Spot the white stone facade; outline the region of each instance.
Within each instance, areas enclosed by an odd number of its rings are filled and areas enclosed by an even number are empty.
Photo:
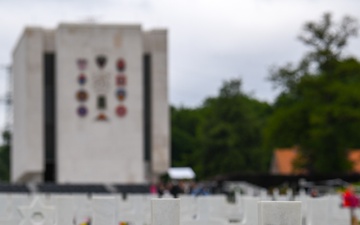
[[[14,81],[14,130],[12,156],[12,171],[11,178],[13,182],[46,181],[44,177],[47,169],[45,157],[54,157],[54,183],[144,183],[151,177],[166,172],[170,165],[170,125],[167,82],[167,30],[156,30],[144,32],[139,25],[61,24],[54,30],[46,30],[39,28],[27,28],[14,51],[13,71]],[[44,65],[46,53],[53,54],[54,58],[54,120],[54,151],[44,144],[49,136],[49,128],[45,128],[45,109],[49,103],[44,87],[46,70]],[[145,83],[144,54],[150,55],[150,83]],[[145,159],[145,143],[150,143],[150,159]],[[150,118],[150,134],[144,131],[147,118]],[[151,90],[149,101],[145,104],[145,90]],[[144,141],[149,137],[151,141]],[[152,86],[146,89],[146,85]]]
[[[43,98],[42,59],[43,51],[43,40],[44,36],[41,29],[32,28],[34,29],[26,29],[18,44],[14,52],[13,76],[14,90],[14,131],[12,140],[11,163],[11,176],[13,181],[23,179],[39,180],[44,169],[43,160],[44,156],[43,145],[43,112],[42,108]]]

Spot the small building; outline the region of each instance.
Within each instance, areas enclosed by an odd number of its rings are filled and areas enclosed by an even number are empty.
[[[270,173],[274,175],[293,175],[306,174],[305,170],[296,168],[294,165],[299,154],[297,148],[293,147],[295,148],[285,148],[277,149],[273,152],[273,156],[271,164]],[[348,158],[353,165],[353,172],[360,173],[360,150],[350,150],[349,153]]]
[[[140,25],[98,24],[61,24],[55,29],[46,29],[38,27],[29,27],[25,29],[16,46],[13,55],[13,72],[14,118],[11,163],[11,182],[95,183],[144,183],[167,171],[170,166],[170,137],[167,65],[167,30],[161,29],[144,31]]]
[[[299,174],[299,170],[297,172],[294,166],[295,161],[298,155],[297,150],[294,148],[286,148],[284,149],[277,149],[274,151],[272,160],[271,165],[271,174],[278,175],[292,175]]]

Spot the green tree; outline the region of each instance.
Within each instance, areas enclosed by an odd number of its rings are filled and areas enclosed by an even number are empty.
[[[358,26],[354,18],[344,17],[338,24],[333,21],[330,14],[325,14],[320,22],[310,22],[305,24],[304,31],[299,40],[312,48],[297,65],[288,64],[271,70],[270,80],[284,91],[279,95],[274,105],[274,113],[271,117],[265,131],[266,141],[268,148],[298,146],[302,157],[300,166],[307,169],[313,173],[321,173],[344,172],[349,170],[351,166],[347,159],[347,151],[352,148],[360,147],[360,134],[357,129],[360,125],[360,64],[357,59],[343,56],[342,52],[347,43],[349,38],[356,35]]]
[[[190,166],[195,170],[197,177],[201,179],[223,174],[242,172],[257,172],[267,170],[266,166],[266,158],[262,151],[262,130],[271,111],[271,107],[267,103],[261,102],[245,94],[241,89],[241,79],[234,79],[224,82],[218,96],[207,98],[199,108],[171,107],[172,135],[172,164],[176,166]]]
[[[2,146],[0,146],[0,177],[1,181],[9,181],[10,177],[10,145],[11,135],[9,131],[4,131],[3,134],[3,140],[4,142]]]
[[[175,107],[171,107],[171,137],[172,159],[172,166],[184,166],[197,167],[197,157],[196,155],[199,150],[199,141],[197,135],[197,131],[201,119],[200,110],[197,108],[191,108],[181,107],[177,108]]]
[[[253,98],[243,93],[241,89],[241,80],[236,79],[225,82],[220,90],[219,96],[214,98],[209,98],[204,102],[203,109],[203,113],[204,119],[200,125],[200,136],[202,152],[201,151],[202,168],[201,175],[204,177],[209,177],[221,174],[244,172],[258,172],[265,169],[263,161],[261,149],[262,135],[262,128],[270,111],[270,106],[266,103],[260,102]]]

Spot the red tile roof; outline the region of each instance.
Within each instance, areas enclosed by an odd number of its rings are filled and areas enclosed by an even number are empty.
[[[360,150],[351,150],[349,153],[348,158],[353,164],[353,172],[360,173]]]
[[[294,168],[294,160],[298,157],[298,153],[296,149],[297,148],[284,148],[282,149],[277,149],[274,151],[274,155],[272,173],[278,174],[281,175],[293,175],[305,172]],[[353,168],[352,172],[360,173],[360,150],[350,150],[349,153],[348,158],[353,164]]]
[[[297,156],[297,151],[294,149],[290,149],[292,148],[288,149],[279,149],[275,150],[275,164],[277,168],[278,174],[286,175],[290,175],[295,173],[293,163]]]

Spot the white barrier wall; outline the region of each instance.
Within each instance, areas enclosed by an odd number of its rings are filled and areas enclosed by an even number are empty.
[[[160,225],[164,224],[179,225],[263,225],[271,224],[312,225],[343,225],[350,224],[350,213],[348,209],[340,207],[341,199],[339,195],[317,198],[302,196],[300,201],[264,201],[260,198],[248,196],[236,196],[236,203],[229,203],[224,195],[212,196],[183,196],[179,199],[160,199],[152,195],[128,195],[125,200],[119,195],[73,195],[46,195],[42,194],[32,195],[8,194],[0,194],[0,225],[109,225]]]

